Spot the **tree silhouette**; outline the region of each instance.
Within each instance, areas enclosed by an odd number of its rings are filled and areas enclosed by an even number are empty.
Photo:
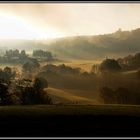
[[[121,69],[120,65],[118,63],[115,59],[106,59],[100,64],[99,69],[101,72],[108,72],[106,71],[113,72],[120,71]]]
[[[28,62],[25,63],[25,65],[24,63],[22,67],[23,71],[28,72],[33,72],[31,71],[35,70],[40,67],[40,65],[36,59],[32,59]]]
[[[41,77],[38,77],[36,78],[35,79],[33,87],[36,89],[34,90],[41,90],[45,88],[48,88],[48,83],[46,79]]]

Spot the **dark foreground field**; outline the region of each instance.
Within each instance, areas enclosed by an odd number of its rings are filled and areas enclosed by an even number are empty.
[[[120,106],[114,105],[86,106],[82,105],[80,106],[76,105],[70,106],[62,106],[54,105],[50,106],[40,105],[38,106],[10,106],[0,107],[0,137],[97,137],[101,137],[105,136],[110,137],[119,137],[140,136],[140,106]]]

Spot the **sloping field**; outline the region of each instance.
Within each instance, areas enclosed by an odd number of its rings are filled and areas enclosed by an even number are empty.
[[[0,121],[1,119],[2,118],[9,117],[9,119],[13,119],[17,117],[23,117],[23,118],[28,116],[37,117],[46,117],[49,115],[53,116],[58,115],[79,115],[79,116],[86,115],[97,116],[101,115],[106,116],[135,116],[140,117],[140,105],[115,105],[109,104],[107,105],[31,105],[13,106],[0,106]]]
[[[140,117],[140,105],[113,105],[110,104],[106,105],[33,105],[15,106],[0,106],[0,120],[5,118],[11,119],[22,118],[29,117],[33,119],[33,118],[40,117],[46,117],[46,119],[50,116],[60,116],[58,115],[74,116],[76,115],[81,116],[85,115],[98,116],[102,115],[105,116],[135,116]]]
[[[97,100],[96,101],[96,97],[95,99],[91,98],[91,96],[88,97],[88,95],[92,95],[92,94],[91,90],[89,94],[88,92],[90,91],[84,91],[74,90],[70,90],[53,88],[50,88],[46,89],[49,95],[52,99],[54,104],[60,103],[65,104],[63,103],[68,104],[84,104],[95,105],[99,104]],[[80,94],[81,92],[81,96]]]

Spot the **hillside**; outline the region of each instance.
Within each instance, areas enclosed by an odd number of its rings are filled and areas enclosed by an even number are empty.
[[[93,95],[92,91],[88,92],[90,91],[70,90],[60,89],[52,88],[48,88],[47,90],[49,95],[52,99],[54,104],[60,103],[65,104],[79,104],[77,105],[81,104],[86,105],[84,104],[89,105],[95,105],[99,104],[97,100],[97,97],[95,97],[95,93],[93,96],[92,93]],[[79,96],[78,94],[79,92]],[[94,97],[91,97],[92,96]]]
[[[139,51],[140,51],[140,46],[139,48],[140,40],[140,30],[138,27],[138,29],[130,31],[123,31],[119,30],[111,34],[100,35],[94,36],[81,36],[69,37],[57,39],[49,43],[47,43],[47,48],[54,53],[59,57],[74,59],[101,59],[107,57],[105,56],[111,57],[115,57],[113,58],[120,57],[126,55],[135,53]]]
[[[0,40],[0,44],[1,52],[6,49],[20,49],[18,50],[24,49],[27,51],[33,51],[31,50],[41,49],[50,51],[59,58],[64,59],[79,59],[92,60],[90,59],[98,60],[102,59],[106,57],[111,57],[116,58],[124,56],[124,55],[133,54],[139,51],[140,51],[140,46],[139,48],[140,42],[140,28],[130,31],[123,31],[119,29],[119,30],[113,33],[109,34],[100,35],[92,36],[77,36],[60,38],[47,40]]]

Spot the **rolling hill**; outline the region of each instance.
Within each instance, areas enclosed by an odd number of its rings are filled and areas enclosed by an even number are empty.
[[[138,28],[138,29],[130,31],[123,31],[119,30],[111,34],[100,35],[94,36],[82,36],[68,37],[55,40],[48,44],[48,49],[59,56],[59,57],[75,59],[101,59],[107,57],[107,56],[110,57],[116,58],[124,56],[124,55],[133,54],[139,51],[140,51],[140,28]]]
[[[140,28],[137,28],[137,29],[129,31],[123,31],[119,29],[119,30],[113,33],[93,36],[75,36],[69,37],[59,38],[48,40],[0,40],[0,45],[1,51],[7,49],[18,49],[20,50],[25,49],[26,51],[30,51],[38,49],[41,49],[50,51],[59,58],[66,59],[83,59],[90,60],[92,59],[97,60],[102,59],[106,57],[111,57],[116,58],[124,56],[124,55],[133,54],[140,51]]]
[[[89,92],[89,91],[72,90],[61,89],[49,87],[47,90],[47,91],[49,95],[52,99],[54,104],[71,104],[86,105],[96,105],[100,103],[97,101],[97,97],[95,97],[95,93],[91,99],[92,91]]]

